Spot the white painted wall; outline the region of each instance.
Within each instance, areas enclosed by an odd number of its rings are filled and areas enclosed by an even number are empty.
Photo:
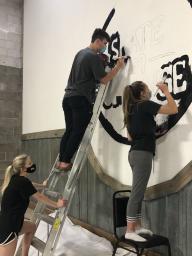
[[[24,70],[23,119],[23,133],[27,133],[48,130],[64,128],[64,118],[61,104],[73,59],[77,51],[89,45],[92,33],[95,27],[102,26],[105,18],[111,8],[111,1],[107,0],[103,2],[80,0],[65,1],[61,0],[25,0],[24,7]]]
[[[61,104],[70,69],[75,53],[89,44],[91,35],[95,27],[101,27],[111,9],[115,6],[116,13],[107,31],[111,34],[119,30],[121,38],[121,45],[126,46],[132,58],[131,67],[127,66],[118,77],[114,80],[112,88],[108,95],[107,103],[114,102],[116,95],[121,95],[125,83],[143,79],[155,92],[154,84],[162,77],[161,65],[185,54],[192,56],[192,36],[191,32],[192,16],[192,10],[187,0],[164,0],[160,1],[148,0],[122,0],[114,2],[109,0],[101,1],[74,0],[70,1],[56,0],[25,0],[24,27],[24,82],[23,105],[23,133],[36,132],[64,128],[64,119]],[[157,153],[154,163],[154,173],[152,173],[149,185],[159,183],[171,179],[191,160],[191,152],[192,134],[191,129],[192,111],[191,106],[186,113],[175,127],[165,136],[157,142]],[[98,123],[92,144],[93,149],[101,164],[108,173],[125,184],[131,184],[131,171],[127,161],[127,154],[129,147],[115,142]],[[121,106],[117,109],[105,111],[105,115],[111,122],[120,135],[126,133],[122,128],[122,115]]]

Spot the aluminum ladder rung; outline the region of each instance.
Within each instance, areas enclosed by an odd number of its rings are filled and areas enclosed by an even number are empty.
[[[35,214],[38,219],[43,221],[47,223],[48,224],[53,225],[53,224],[55,220],[55,218],[45,214],[37,213]]]
[[[51,190],[46,189],[44,192],[45,195],[53,198],[57,198],[61,196],[61,193]]]
[[[46,243],[39,239],[40,238],[34,237],[32,240],[31,245],[40,252],[43,253],[46,246]]]

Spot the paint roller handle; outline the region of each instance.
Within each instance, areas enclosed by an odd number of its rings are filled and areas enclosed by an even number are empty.
[[[158,85],[160,84],[164,84],[168,86],[168,84],[169,83],[165,82],[167,78],[167,74],[165,73],[163,76],[162,81],[157,84],[156,87],[158,87],[155,92],[154,96],[156,96],[159,90],[160,89]]]

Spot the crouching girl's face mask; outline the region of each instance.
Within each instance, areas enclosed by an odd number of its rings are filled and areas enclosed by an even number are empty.
[[[25,172],[29,173],[32,173],[36,171],[36,164],[32,164],[31,166],[27,167],[27,171]]]

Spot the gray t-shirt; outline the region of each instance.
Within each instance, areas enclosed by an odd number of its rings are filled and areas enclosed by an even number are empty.
[[[100,79],[104,77],[106,74],[103,63],[97,53],[95,52],[91,49],[87,47],[87,48],[80,50],[76,55],[74,59],[69,77],[67,86],[65,90],[65,94],[64,97],[79,96],[85,96],[88,100],[92,104],[95,98],[95,93],[96,85]]]

